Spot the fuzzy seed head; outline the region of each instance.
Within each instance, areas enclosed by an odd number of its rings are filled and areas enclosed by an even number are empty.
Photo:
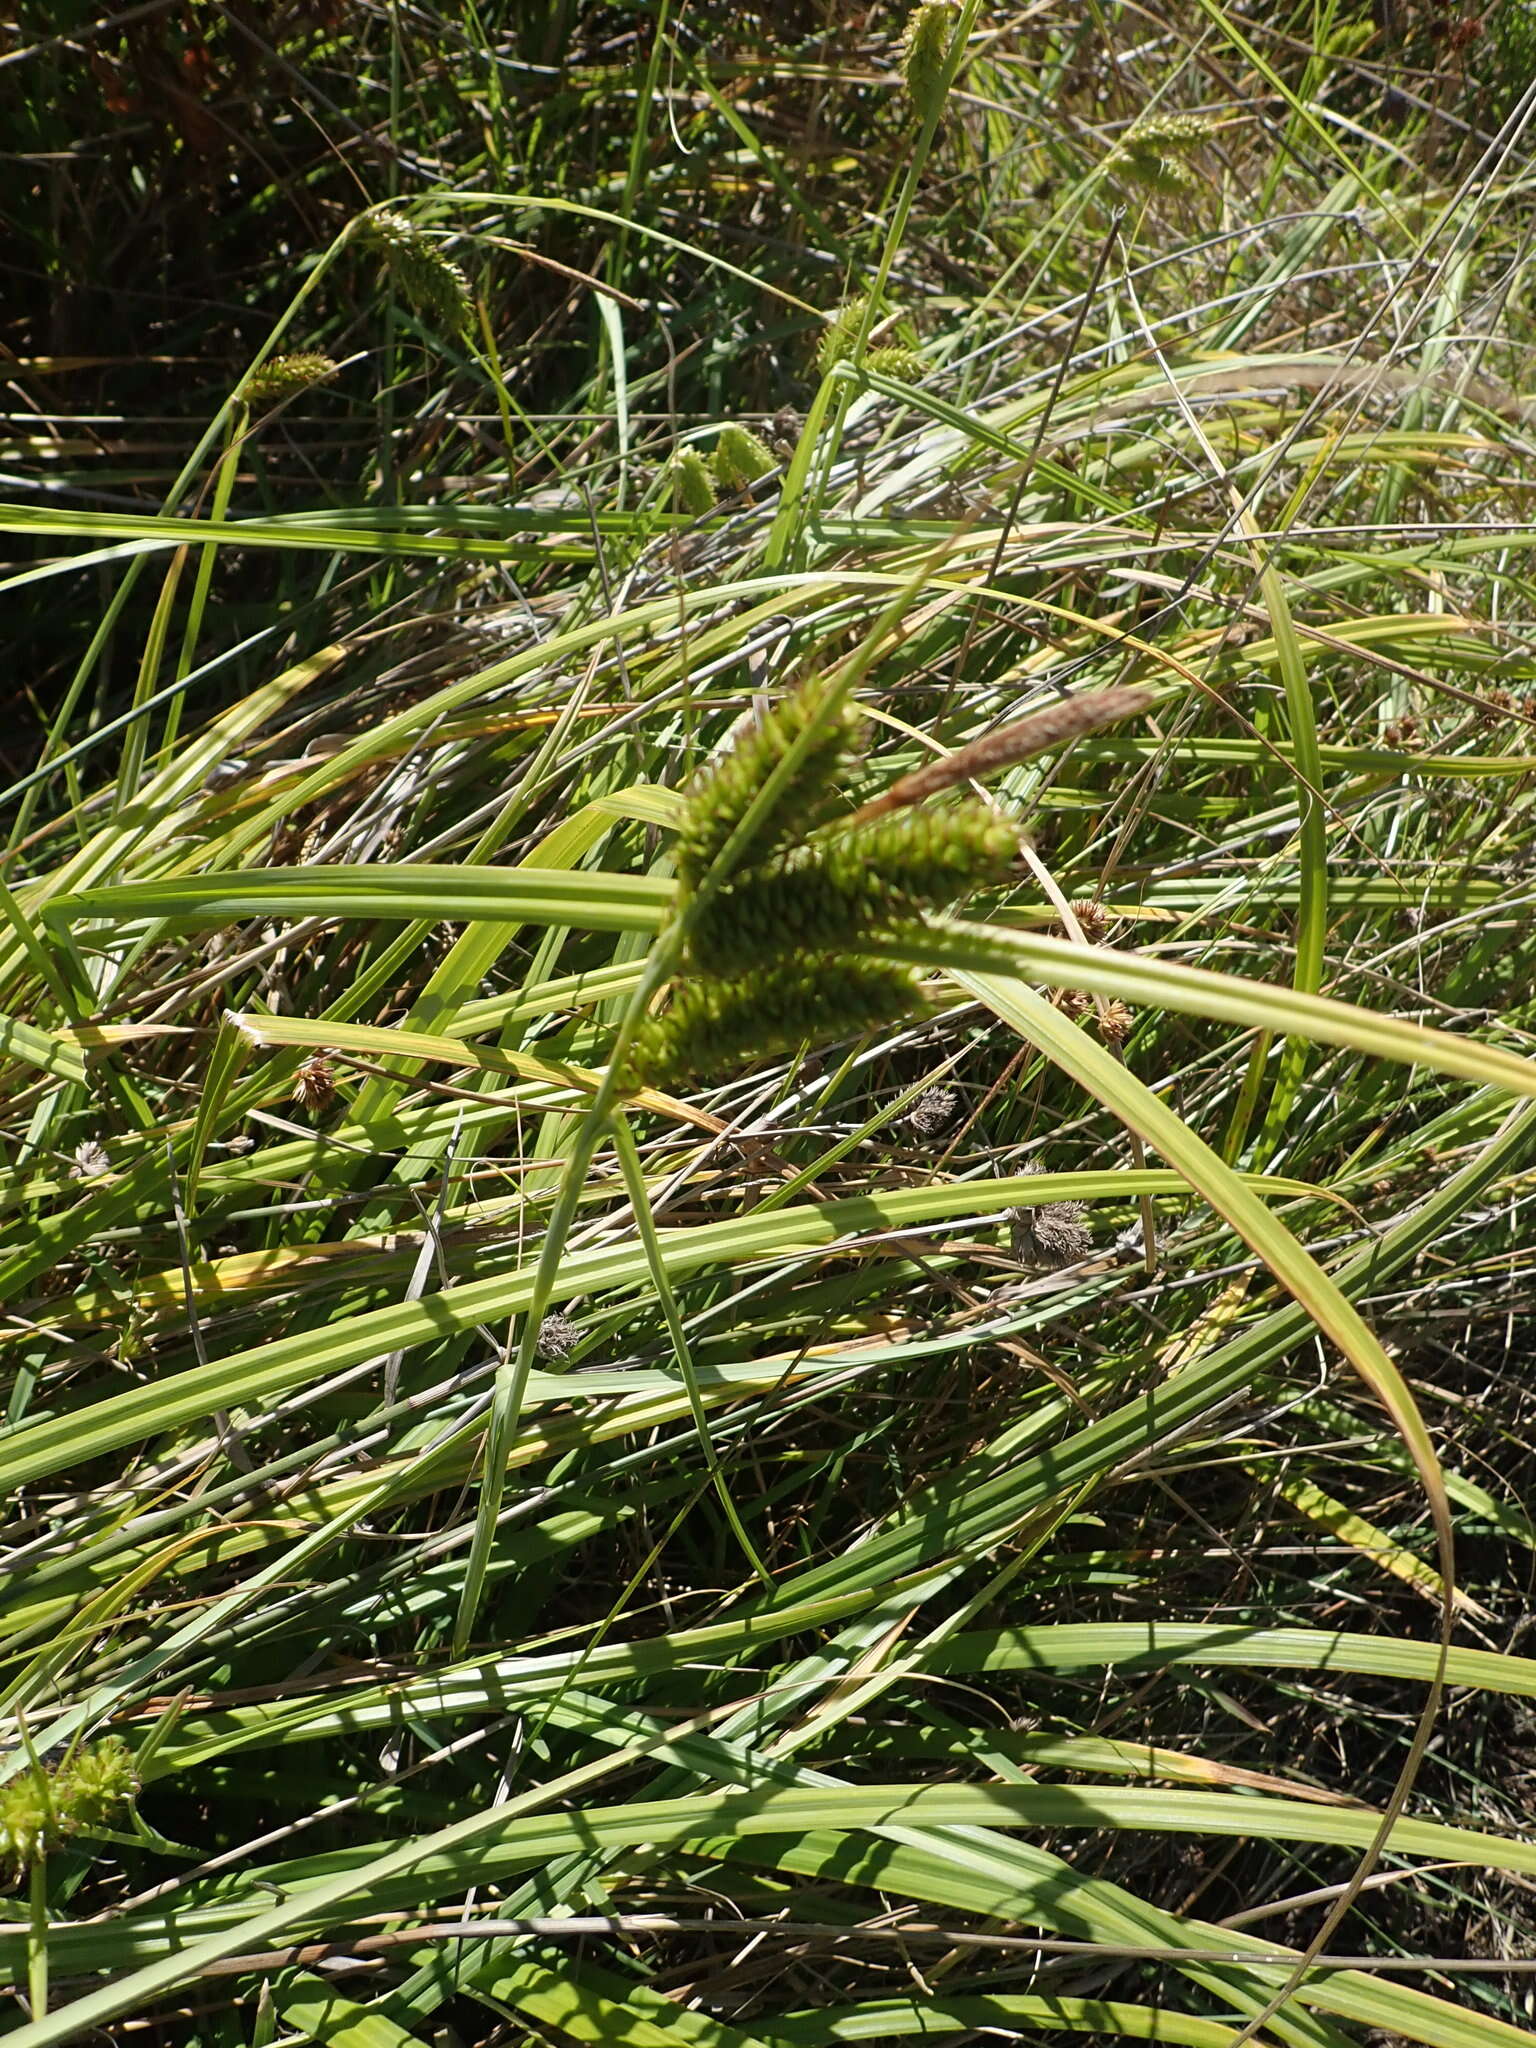
[[[1168,112],[1143,116],[1120,140],[1107,159],[1108,165],[1125,179],[1166,195],[1175,195],[1193,188],[1198,178],[1188,159],[1214,131],[1214,124],[1205,117],[1194,114]]]
[[[723,491],[734,493],[749,487],[778,467],[777,458],[762,438],[748,429],[733,423],[722,428],[712,457],[712,467],[716,481]]]
[[[1086,1223],[1087,1211],[1084,1204],[1074,1201],[1027,1204],[1008,1210],[1012,1254],[1020,1264],[1038,1271],[1054,1271],[1080,1262],[1091,1254],[1094,1245]],[[1041,1171],[1033,1164],[1025,1170],[1031,1173]]]
[[[110,1160],[105,1147],[96,1138],[89,1138],[82,1141],[75,1149],[69,1175],[70,1179],[81,1180],[95,1179],[110,1170]]]
[[[843,304],[824,331],[818,347],[817,367],[824,376],[838,363],[849,358],[852,354],[864,321],[869,302],[869,294],[859,294]]]
[[[946,64],[957,19],[949,0],[925,0],[911,13],[902,37],[900,69],[917,114],[925,120],[942,104]]]
[[[1018,851],[1014,831],[979,802],[944,810],[909,812],[819,837],[783,857],[775,866],[737,873],[700,913],[691,938],[695,963],[709,972],[731,972],[750,967],[778,949],[828,953],[855,948],[872,937],[908,926],[926,910],[952,903],[978,889],[1006,881]]]
[[[1096,1009],[1096,1021],[1099,1034],[1109,1045],[1122,1045],[1129,1035],[1134,1023],[1133,1013],[1123,1001],[1111,997]]]
[[[55,1801],[67,1830],[72,1833],[110,1826],[123,1817],[137,1795],[139,1783],[132,1753],[121,1737],[109,1736],[79,1752],[58,1774],[54,1788]]]
[[[691,447],[677,450],[668,465],[666,473],[674,501],[682,511],[693,517],[701,517],[713,511],[717,500],[716,486],[709,466],[697,449]]]
[[[1092,944],[1100,943],[1107,932],[1110,920],[1100,905],[1088,900],[1073,902],[1070,907],[1085,940]]]
[[[296,1071],[291,1092],[292,1099],[311,1112],[323,1110],[335,1096],[336,1088],[334,1069],[328,1056],[323,1053],[314,1053],[304,1060]]]
[[[689,799],[678,832],[676,855],[679,874],[688,886],[697,884],[723,853],[766,782],[796,742],[819,720],[827,702],[827,685],[818,678],[797,688],[764,718],[746,731],[699,779]],[[832,782],[855,744],[860,729],[856,715],[844,704],[824,719],[797,767],[737,854],[737,869],[762,863],[789,838],[798,836],[827,813]]]
[[[781,960],[735,979],[701,977],[674,984],[668,1010],[645,1020],[631,1045],[621,1076],[625,1088],[659,1084],[674,1087],[696,1079],[717,1078],[743,1062],[865,1032],[925,1007],[916,984],[908,971],[871,960]]]
[[[382,214],[372,216],[358,233],[361,244],[377,251],[405,299],[427,322],[454,336],[468,330],[474,313],[468,281],[462,269],[447,256],[429,233],[399,215]]]
[[[265,409],[332,376],[339,367],[332,357],[319,352],[298,352],[272,358],[249,376],[243,385],[242,396],[252,409]]]
[[[125,1816],[138,1792],[138,1780],[131,1753],[120,1737],[108,1736],[54,1769],[28,1764],[0,1788],[0,1858],[18,1877],[76,1834],[107,1827]]]
[[[908,1112],[907,1122],[916,1137],[926,1140],[938,1136],[952,1121],[958,1099],[954,1090],[943,1086],[935,1085],[925,1090],[915,1101]]]
[[[922,380],[925,369],[924,359],[917,350],[898,345],[887,345],[871,350],[865,360],[867,369],[898,381],[915,384]]]
[[[540,1325],[536,1346],[538,1355],[545,1360],[562,1360],[568,1356],[580,1340],[581,1330],[580,1324],[559,1310],[545,1315]]]

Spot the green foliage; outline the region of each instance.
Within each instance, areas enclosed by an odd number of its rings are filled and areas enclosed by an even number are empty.
[[[14,2042],[621,2040],[787,2048],[856,2037],[1142,2038],[1224,2048],[1281,1993],[1254,2042],[1508,2048],[1526,2039],[1536,1857],[1523,1819],[1535,1458],[1531,923],[1522,895],[1536,850],[1532,538],[1530,141],[1493,133],[1497,21],[1421,4],[1294,11],[955,8],[967,90],[926,124],[892,62],[904,8],[653,6],[83,8],[23,0],[0,67],[20,256],[6,306],[12,694],[0,954],[0,1486],[11,1512],[0,1592],[6,1974]],[[1346,1885],[1393,1792],[1439,1664],[1434,1454],[1461,1540],[1452,1701],[1374,1887],[1302,1980],[1284,1903]],[[403,276],[344,226],[379,207],[423,222],[418,256],[475,248],[475,345],[422,349]],[[349,367],[256,440],[247,365],[302,348]],[[711,450],[727,421],[757,424],[784,464],[716,518]],[[1181,177],[1221,179],[1222,207],[1099,205]],[[866,369],[908,389],[898,408],[837,373],[867,325]],[[1131,682],[1150,704],[1123,724],[1067,717]],[[892,792],[959,760],[966,777],[901,814]],[[1128,124],[1143,106],[1210,108],[1203,131]],[[1037,753],[1006,735],[1059,710]]]
[[[1502,111],[1514,108],[1536,80],[1536,4],[1531,0],[1495,0],[1484,26],[1494,63],[1478,67],[1490,72],[1496,106]]]

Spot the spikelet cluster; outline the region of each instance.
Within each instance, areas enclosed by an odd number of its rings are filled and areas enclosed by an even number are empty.
[[[686,973],[673,987],[666,1010],[643,1021],[622,1064],[621,1078],[629,1088],[658,1080],[672,1086],[749,1058],[864,1031],[923,1007],[916,980],[905,968],[858,956],[871,938],[895,936],[914,926],[926,910],[1008,877],[1019,849],[1013,830],[979,802],[938,812],[905,812],[814,832],[834,799],[834,784],[858,735],[858,722],[847,706],[830,704],[828,684],[818,680],[804,685],[765,718],[748,728],[695,786],[679,825],[677,859],[689,929]],[[690,901],[733,843],[760,794],[797,747],[804,749],[771,805],[731,855],[730,872],[706,894]]]
[[[829,1039],[863,1032],[923,1007],[911,975],[899,967],[871,960],[814,958],[807,960],[780,959],[734,978],[699,976],[677,983],[666,1012],[645,1019],[630,1046],[622,1079],[633,1088],[661,1076],[674,1085],[712,1076],[746,1059],[790,1051],[813,1038]]]
[[[902,36],[900,59],[904,82],[917,114],[925,120],[942,104],[946,65],[956,24],[956,14],[949,0],[924,0],[912,10]]]
[[[815,682],[802,687],[747,731],[706,772],[693,789],[676,843],[676,867],[686,886],[695,886],[720,858],[778,764],[820,716],[827,702],[825,685]],[[831,780],[858,737],[858,720],[844,705],[822,724],[795,770],[735,856],[737,869],[762,864],[781,846],[816,823],[828,810]]]
[[[1204,116],[1186,113],[1156,113],[1142,117],[1120,140],[1107,160],[1109,168],[1122,178],[1168,196],[1186,192],[1198,181],[1189,159],[1212,134],[1214,125]]]
[[[869,303],[869,294],[860,294],[844,302],[823,332],[817,351],[817,367],[824,376],[838,363],[851,357],[864,322]]]
[[[674,502],[686,513],[694,517],[704,516],[713,510],[717,501],[716,486],[709,466],[697,449],[690,447],[677,450],[667,466],[666,475]]]
[[[298,352],[272,358],[258,369],[245,381],[241,395],[252,408],[266,408],[333,375],[338,366],[330,356],[317,352]]]
[[[926,909],[951,903],[980,887],[1000,884],[1008,878],[1019,851],[1015,833],[982,803],[971,803],[941,812],[906,812],[820,837],[766,867],[739,871],[700,914],[691,940],[695,958],[707,971],[728,973],[764,958],[778,948],[834,952],[908,925]]]
[[[77,1752],[54,1770],[28,1765],[0,1788],[0,1860],[19,1876],[74,1836],[112,1825],[128,1813],[139,1787],[131,1752],[120,1737],[110,1736]]]
[[[747,428],[731,423],[721,429],[712,457],[713,476],[722,491],[734,493],[750,486],[778,466],[778,459],[762,438]]]
[[[934,1085],[925,1089],[912,1105],[906,1119],[913,1134],[921,1140],[930,1140],[938,1136],[952,1121],[956,1110],[958,1098],[955,1090],[941,1085]]]
[[[869,294],[861,294],[843,303],[822,333],[817,352],[817,368],[824,376],[837,364],[851,359],[869,307]],[[868,350],[864,358],[865,368],[905,382],[918,382],[924,374],[924,361],[918,350],[904,341],[881,344]],[[882,311],[881,320],[890,319],[889,309]]]
[[[894,344],[870,350],[865,359],[865,367],[874,372],[903,382],[914,383],[921,381],[925,367],[923,358],[917,350]]]
[[[462,269],[446,255],[431,235],[399,215],[380,214],[369,217],[357,234],[361,244],[378,252],[407,302],[431,325],[456,336],[469,328],[473,315],[473,304],[467,279]]]

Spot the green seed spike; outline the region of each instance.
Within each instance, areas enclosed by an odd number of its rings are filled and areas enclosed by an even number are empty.
[[[452,335],[467,331],[473,316],[473,304],[465,272],[443,253],[436,241],[422,229],[397,215],[384,214],[371,217],[359,231],[359,242],[378,251],[406,299],[424,319]]]
[[[50,1782],[45,1772],[35,1768],[23,1770],[0,1788],[0,1858],[17,1876],[40,1861],[64,1839],[52,1801]]]
[[[925,369],[924,358],[915,350],[891,344],[872,350],[865,359],[866,367],[870,370],[903,382],[916,383],[921,382]]]
[[[909,971],[878,962],[814,960],[802,963],[778,961],[733,980],[693,980],[675,984],[667,1012],[645,1019],[630,1047],[621,1078],[627,1089],[647,1085],[681,1086],[693,1080],[717,1077],[743,1062],[866,1031],[923,1009],[922,997]]]
[[[698,914],[690,940],[694,963],[707,972],[734,972],[761,960],[776,949],[837,952],[912,921],[926,909],[951,903],[981,887],[998,886],[1010,878],[1018,852],[1017,833],[979,802],[936,812],[909,812],[825,836],[770,869],[741,873]]]
[[[715,485],[709,467],[696,448],[684,448],[673,455],[666,472],[676,502],[683,511],[694,517],[704,516],[714,509],[717,501]]]
[[[778,467],[777,458],[762,439],[750,430],[736,424],[729,424],[721,430],[713,455],[712,466],[716,480],[723,491],[735,492],[747,487]]]
[[[926,120],[943,100],[945,69],[955,25],[955,14],[947,0],[925,0],[910,16],[902,38],[901,65],[906,86],[918,115]]]
[[[723,853],[759,793],[795,742],[814,724],[826,701],[828,685],[818,679],[802,686],[742,736],[699,780],[685,808],[676,846],[677,869],[685,884],[696,886]],[[858,720],[844,705],[827,720],[738,855],[737,868],[763,863],[785,840],[799,836],[825,814],[831,783],[858,738]]]
[[[1155,113],[1142,117],[1121,139],[1106,161],[1118,175],[1158,192],[1174,195],[1191,189],[1197,182],[1195,171],[1186,159],[1214,133],[1214,124],[1204,116],[1185,113]]]
[[[843,303],[824,331],[818,348],[817,367],[824,376],[839,362],[847,359],[852,355],[869,303],[869,294],[860,294]]]
[[[316,352],[299,352],[289,355],[274,357],[251,374],[245,383],[240,394],[251,407],[260,408],[272,405],[333,375],[338,366],[330,356]]]

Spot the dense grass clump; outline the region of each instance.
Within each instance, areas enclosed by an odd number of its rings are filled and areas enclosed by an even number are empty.
[[[5,301],[10,718],[0,901],[5,1570],[0,1576],[0,2025],[15,2043],[647,2043],[786,2048],[881,2037],[1504,2047],[1534,2034],[1531,1239],[1536,1132],[1531,885],[1536,738],[1529,22],[1519,6],[1080,7],[637,4],[37,6],[0,35],[14,288]]]

